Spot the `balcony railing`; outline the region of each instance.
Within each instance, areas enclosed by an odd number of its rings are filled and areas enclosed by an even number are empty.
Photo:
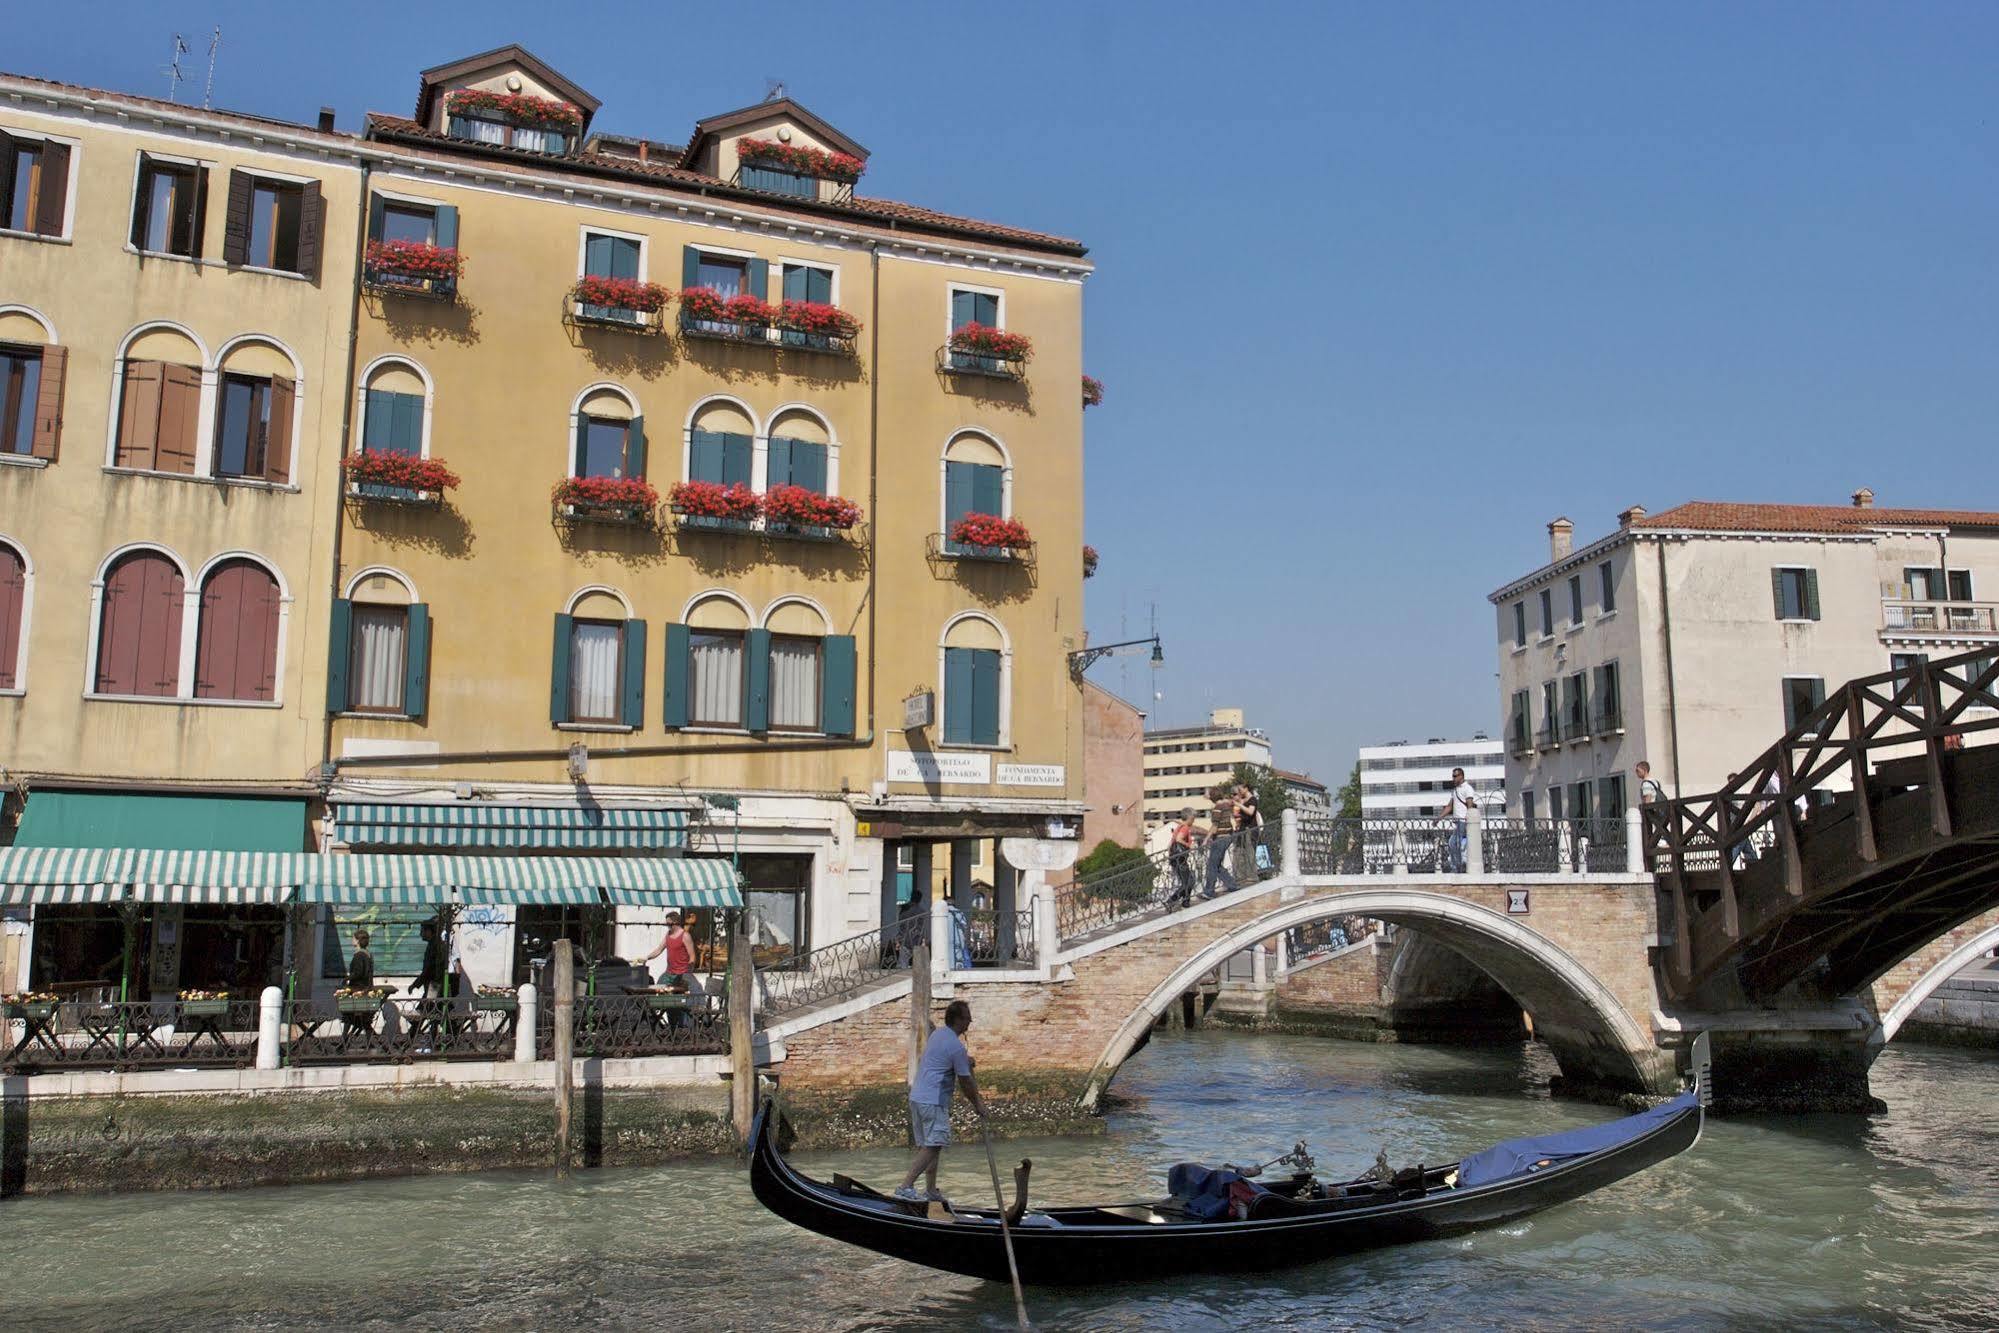
[[[1558,721],[1551,720],[1543,725],[1538,732],[1538,744],[1541,749],[1549,749],[1558,748],[1562,739],[1562,728]]]
[[[1531,753],[1534,748],[1531,727],[1523,720],[1516,723],[1509,733],[1509,747],[1511,755],[1522,756]]]
[[[455,302],[457,298],[457,278],[422,277],[373,266],[364,268],[363,287],[375,293],[406,296],[445,302]]]
[[[1569,743],[1574,744],[1588,741],[1592,734],[1588,715],[1584,710],[1577,709],[1570,712],[1563,726],[1564,736]]]
[[[1624,730],[1624,721],[1620,706],[1600,707],[1596,709],[1594,716],[1594,727],[1596,734],[1601,735],[1618,733]]]
[[[835,356],[852,357],[856,355],[856,337],[785,328],[770,324],[735,320],[699,318],[682,309],[679,316],[679,328],[684,337],[725,342],[790,351],[801,351]]]
[[[1999,603],[1962,601],[1922,601],[1886,598],[1883,602],[1883,632],[1949,635],[1999,635]]]
[[[1026,373],[1026,359],[1001,357],[979,352],[957,351],[947,345],[938,349],[937,356],[939,369],[944,372],[1017,381],[1024,380]]]

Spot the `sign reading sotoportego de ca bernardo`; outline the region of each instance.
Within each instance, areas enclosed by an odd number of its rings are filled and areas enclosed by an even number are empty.
[[[998,784],[1004,786],[1060,787],[1065,786],[1066,776],[1065,766],[1060,765],[1000,763],[998,767]]]
[[[982,785],[991,783],[991,755],[979,752],[917,752],[889,750],[887,776],[891,782],[913,782],[931,784],[961,784]]]

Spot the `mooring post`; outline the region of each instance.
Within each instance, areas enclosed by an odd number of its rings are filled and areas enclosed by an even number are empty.
[[[756,1069],[754,1045],[754,976],[748,911],[738,912],[730,943],[728,982],[728,1011],[732,1076],[731,1091],[731,1115],[739,1147],[747,1148],[756,1107]]]
[[[254,1068],[261,1070],[274,1070],[280,1067],[280,1042],[282,1022],[283,994],[276,985],[264,987],[260,997],[259,1027]]]
[[[1475,802],[1468,812],[1464,858],[1464,872],[1470,876],[1482,876],[1485,872],[1483,817],[1483,806]]]
[[[931,1003],[930,946],[925,942],[918,942],[912,951],[911,974],[911,1037],[908,1060],[908,1079],[912,1089],[915,1084],[918,1062],[930,1029],[929,1018]]]
[[[558,1175],[567,1176],[571,1161],[571,1121],[573,1089],[573,1027],[575,992],[574,944],[566,938],[554,941],[554,992],[551,1009],[553,1021],[553,1056],[555,1064],[556,1136],[556,1167]]]
[[[536,1057],[536,1039],[538,1019],[538,993],[533,983],[524,983],[518,988],[515,1021],[514,1060],[518,1063],[532,1063]]]
[[[1286,878],[1295,878],[1301,874],[1301,852],[1299,838],[1299,818],[1296,808],[1287,807],[1280,815],[1280,871]]]
[[[1635,805],[1625,811],[1626,827],[1627,871],[1634,875],[1645,873],[1648,868],[1648,850],[1644,845],[1644,824],[1641,809]]]

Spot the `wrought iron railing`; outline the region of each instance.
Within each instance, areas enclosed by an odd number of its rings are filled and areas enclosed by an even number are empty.
[[[578,996],[572,1009],[574,1025],[573,1052],[579,1058],[633,1058],[670,1055],[723,1054],[730,1050],[727,995],[719,993],[694,995],[654,993]],[[536,1051],[538,1059],[553,1059],[555,1006],[545,1003],[537,1010]]]
[[[1382,818],[1299,820],[1301,873],[1347,875],[1464,873],[1469,865],[1471,822],[1467,820],[1462,843],[1455,820],[1427,817],[1415,819]],[[1614,873],[1625,868],[1626,825],[1624,819],[1528,819],[1492,815],[1479,821],[1483,873]]]
[[[1008,912],[978,909],[952,913],[952,966],[960,968],[1032,968],[1036,961],[1036,943],[1033,910],[1029,908]]]
[[[77,1001],[8,1003],[0,1014],[0,1069],[22,1073],[56,1070],[108,1069],[123,1070],[157,1067],[247,1067],[255,1062],[260,1004],[254,1000],[196,1001]]]
[[[1025,378],[1027,364],[1025,358],[993,355],[986,353],[953,349],[947,344],[937,350],[937,363],[939,370],[947,373],[969,375],[1017,381]]]
[[[327,1004],[301,1000],[290,1005],[284,1030],[284,1058],[291,1063],[370,1063],[444,1059],[508,1060],[513,1057],[516,1015],[514,998],[460,997],[446,998],[401,996],[376,1000],[342,999]]]
[[[1186,852],[1172,847],[1094,876],[1073,880],[1055,890],[1058,936],[1066,942],[1118,924],[1188,906],[1198,898],[1251,883],[1275,871],[1281,860],[1281,830],[1273,821],[1256,830],[1221,835]]]
[[[889,928],[870,931],[807,951],[798,951],[758,973],[758,1024],[766,1028],[817,1006],[841,1000],[909,970],[916,945],[928,941],[929,914],[913,912]]]

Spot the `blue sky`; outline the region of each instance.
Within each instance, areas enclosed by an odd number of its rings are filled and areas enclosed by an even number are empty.
[[[349,127],[366,108],[408,113],[420,67],[518,39],[603,98],[602,129],[680,139],[696,117],[757,101],[771,77],[873,150],[867,192],[1081,237],[1101,269],[1087,287],[1087,361],[1109,396],[1087,419],[1089,538],[1104,554],[1087,613],[1099,641],[1145,633],[1155,604],[1169,665],[1105,660],[1093,673],[1175,724],[1233,702],[1274,733],[1279,762],[1338,781],[1359,744],[1499,727],[1489,591],[1544,559],[1546,520],[1567,513],[1587,541],[1634,501],[1656,511],[1688,498],[1838,502],[1863,483],[1884,503],[1999,507],[1999,150],[1991,101],[1999,6],[1236,4],[774,5],[200,5],[169,2],[34,8],[13,15],[0,67],[159,95],[172,32],[187,33],[196,101],[211,26],[224,25],[216,105],[303,120],[330,103]]]

